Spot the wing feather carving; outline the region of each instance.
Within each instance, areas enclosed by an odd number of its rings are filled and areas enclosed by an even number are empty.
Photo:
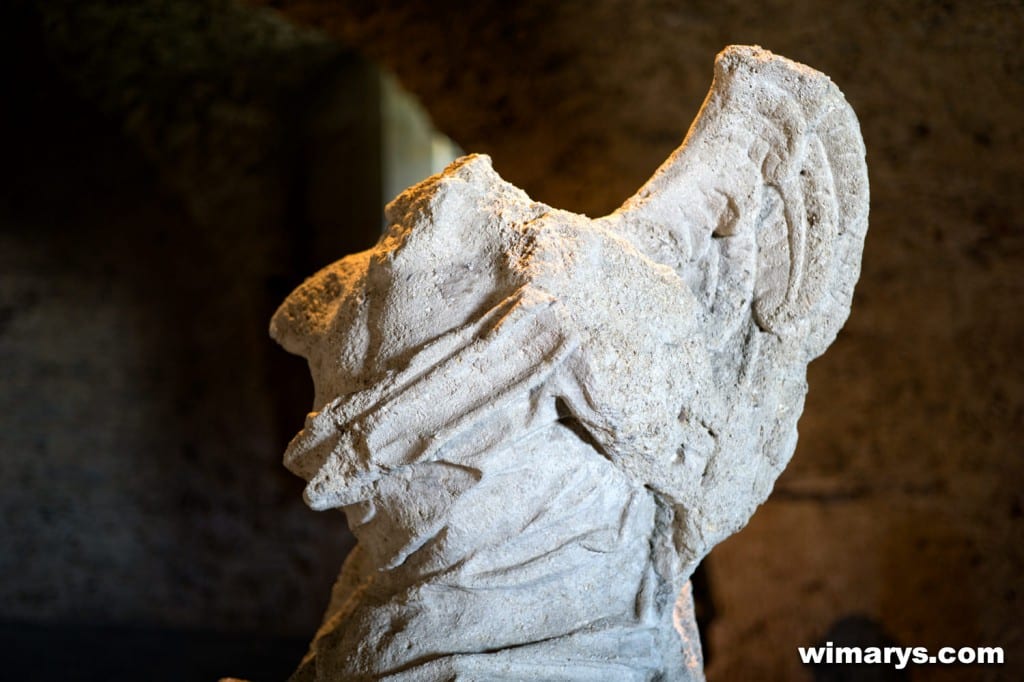
[[[693,288],[706,307],[708,339],[719,345],[744,332],[744,318],[753,320],[764,331],[802,342],[807,359],[818,356],[831,341],[846,317],[854,284],[859,274],[859,256],[867,226],[868,189],[864,149],[857,120],[838,88],[823,74],[757,47],[730,47],[717,57],[713,85],[682,146],[624,206],[609,218],[648,256],[674,268]],[[684,244],[688,247],[673,253],[664,244]],[[670,241],[657,234],[672,233]]]
[[[646,256],[671,268],[687,283],[703,311],[701,331],[721,388],[717,395],[700,396],[679,411],[684,455],[671,469],[659,469],[651,480],[674,506],[675,535],[681,563],[693,565],[718,541],[736,531],[770,492],[774,480],[790,458],[796,442],[796,423],[806,388],[803,367],[831,343],[848,314],[867,226],[868,188],[864,148],[857,119],[838,88],[824,74],[756,47],[732,46],[717,56],[713,85],[683,144],[623,207],[602,221],[631,241]],[[697,488],[680,485],[694,465],[704,470]],[[732,500],[754,500],[745,506]]]

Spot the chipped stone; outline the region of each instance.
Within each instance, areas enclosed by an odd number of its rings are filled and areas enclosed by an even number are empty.
[[[688,577],[713,545],[740,529],[767,495],[794,450],[806,386],[806,366],[829,346],[848,314],[867,226],[868,188],[860,126],[838,88],[824,75],[756,47],[730,46],[718,56],[711,90],[684,143],[640,190],[613,214],[595,220],[538,203],[496,175],[487,156],[469,155],[399,196],[386,209],[388,227],[376,247],[329,265],[293,292],[273,317],[270,333],[289,351],[307,357],[316,388],[313,410],[285,454],[285,466],[308,481],[304,499],[315,509],[343,508],[359,544],[342,569],[322,626],[294,680],[490,680],[703,680]]]

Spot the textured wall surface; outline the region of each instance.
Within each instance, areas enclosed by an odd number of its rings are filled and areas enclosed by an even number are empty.
[[[277,352],[263,336],[271,306],[294,282],[276,270],[282,258],[332,260],[360,241],[344,241],[362,218],[346,218],[339,191],[367,176],[343,124],[346,99],[337,43],[345,42],[391,67],[462,149],[492,154],[497,171],[541,201],[596,216],[618,205],[677,146],[709,83],[713,55],[726,43],[755,43],[824,71],[841,87],[862,121],[872,183],[872,218],[853,314],[830,353],[809,368],[811,389],[793,464],[749,527],[713,553],[707,563],[714,609],[709,642],[711,679],[801,679],[794,647],[833,637],[889,638],[905,646],[1002,645],[1010,662],[1002,671],[928,668],[914,679],[1003,679],[1021,676],[1024,554],[1022,315],[1024,138],[1019,102],[1024,101],[1024,18],[1017,2],[654,2],[481,3],[447,12],[434,3],[275,2],[297,25],[322,27],[331,40],[230,4],[149,1],[115,12],[113,3],[48,3],[6,24],[4,77],[18,95],[4,111],[8,154],[2,205],[2,518],[2,616],[90,622],[101,618],[298,630],[314,619],[341,551],[332,542],[341,525],[301,509],[297,482],[279,470],[280,447],[306,408],[307,388],[280,389],[305,371],[292,365],[269,369]],[[320,580],[324,589],[307,604],[304,582]]]
[[[301,505],[301,483],[280,468],[281,451],[301,420],[311,393],[303,364],[280,353],[266,335],[269,318],[278,302],[316,262],[323,217],[365,225],[370,236],[379,224],[374,97],[360,84],[367,66],[333,46],[271,17],[225,5],[139,4],[129,11],[96,3],[64,6],[51,2],[46,14],[26,6],[4,14],[4,79],[13,94],[3,109],[4,179],[0,199],[0,619],[54,624],[148,626],[305,636],[315,628],[348,537],[340,515],[317,515]],[[357,230],[334,236],[328,252],[361,247]],[[360,164],[370,182],[345,178],[341,161]]]

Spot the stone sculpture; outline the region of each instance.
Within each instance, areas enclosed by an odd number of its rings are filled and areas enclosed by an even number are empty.
[[[359,544],[343,567],[324,622],[294,680],[698,680],[704,676],[686,580],[713,545],[743,526],[766,496],[794,450],[806,387],[806,365],[830,344],[848,314],[867,224],[868,184],[859,124],[840,91],[825,75],[755,47],[733,47],[718,55],[711,91],[683,144],[640,191],[613,214],[594,220],[539,204],[495,174],[486,156],[471,155],[403,193],[386,208],[387,229],[376,247],[328,266],[293,292],[273,317],[271,333],[288,351],[307,357],[315,383],[314,409],[284,455],[287,468],[308,481],[304,499],[313,509],[343,508]]]

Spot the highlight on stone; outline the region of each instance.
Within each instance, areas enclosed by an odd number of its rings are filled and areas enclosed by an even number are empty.
[[[308,481],[304,498],[313,509],[342,508],[359,543],[342,568],[326,616],[294,680],[700,680],[704,674],[687,578],[712,546],[745,525],[793,454],[806,388],[806,366],[830,345],[848,315],[867,227],[868,187],[863,144],[855,115],[828,76],[756,47],[730,46],[717,57],[711,91],[682,145],[638,192],[613,214],[593,220],[536,202],[494,173],[488,156],[470,155],[398,196],[386,209],[387,227],[377,246],[326,267],[292,293],[273,317],[270,333],[288,350],[307,358],[316,388],[313,410],[285,454],[285,466]]]

